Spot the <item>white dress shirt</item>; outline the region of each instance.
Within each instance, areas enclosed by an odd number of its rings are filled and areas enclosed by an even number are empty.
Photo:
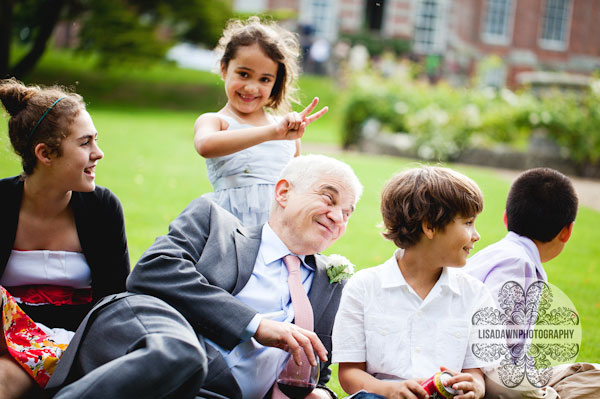
[[[394,256],[383,264],[376,267],[361,270],[354,275],[345,286],[333,330],[333,344],[332,359],[333,363],[348,362],[366,362],[366,372],[381,380],[400,380],[416,378],[427,378],[439,371],[440,365],[458,371],[467,368],[476,368],[484,365],[470,351],[472,328],[471,317],[480,307],[492,304],[491,297],[483,284],[455,268],[444,267],[440,277],[425,299],[421,299],[405,280],[396,261],[396,253],[400,258],[404,252],[398,249]]]
[[[276,377],[279,373],[278,367],[284,365],[283,361],[287,358],[288,354],[280,349],[262,346],[253,337],[262,317],[283,322],[292,322],[294,318],[294,311],[292,305],[287,281],[289,273],[282,258],[291,253],[270,227],[268,223],[263,226],[260,246],[252,274],[247,284],[235,297],[239,300],[253,308],[260,313],[249,324],[246,329],[246,335],[249,339],[239,344],[232,351],[227,351],[209,340],[205,340],[220,351],[231,370],[242,391],[243,397],[252,399],[263,398],[275,381]],[[311,287],[314,275],[314,270],[304,263],[304,256],[298,256],[302,260],[299,274],[303,285],[308,295]]]

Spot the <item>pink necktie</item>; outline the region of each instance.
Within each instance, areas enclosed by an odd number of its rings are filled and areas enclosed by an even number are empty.
[[[286,255],[283,260],[289,271],[288,283],[292,304],[295,316],[295,324],[298,326],[311,331],[314,329],[314,324],[312,307],[300,279],[300,259],[294,255]]]
[[[314,323],[312,307],[300,279],[300,259],[294,255],[286,255],[283,259],[288,269],[289,274],[288,283],[290,295],[294,312],[294,324],[302,328],[313,331],[314,327]],[[276,383],[273,385],[272,399],[283,399],[288,397],[280,391]],[[308,373],[310,368],[309,364],[305,364]],[[287,361],[294,362],[292,357]]]

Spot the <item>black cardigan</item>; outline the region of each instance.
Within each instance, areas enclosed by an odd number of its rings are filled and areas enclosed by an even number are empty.
[[[104,187],[97,186],[93,192],[72,192],[70,204],[73,210],[77,232],[83,253],[91,270],[92,284],[92,303],[84,305],[67,305],[57,306],[51,305],[33,306],[21,305],[22,309],[35,321],[50,327],[59,327],[74,331],[92,306],[104,296],[125,291],[125,282],[130,270],[130,266],[123,212],[120,202],[112,192]],[[23,194],[24,182],[18,177],[0,179],[0,263],[0,277],[4,272],[15,240],[19,214]]]

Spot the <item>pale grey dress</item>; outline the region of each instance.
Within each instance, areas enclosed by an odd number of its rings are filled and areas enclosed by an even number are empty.
[[[261,225],[267,222],[275,185],[282,170],[293,157],[296,151],[296,140],[277,140],[275,141],[268,141],[229,155],[213,158],[206,158],[207,173],[214,192],[205,195],[238,218],[246,226]],[[229,124],[228,130],[222,132],[224,135],[229,130],[256,127],[248,124],[241,124],[234,118],[219,114],[218,116]]]

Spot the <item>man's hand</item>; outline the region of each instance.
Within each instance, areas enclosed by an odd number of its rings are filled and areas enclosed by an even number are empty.
[[[307,399],[331,399],[331,395],[327,390],[319,388],[315,388],[306,398]]]
[[[301,352],[304,351],[311,365],[316,365],[315,352],[323,362],[327,361],[327,350],[314,332],[301,328],[293,324],[274,321],[267,319],[262,319],[256,332],[253,337],[261,344],[265,346],[274,347],[290,352],[295,361],[299,366],[301,363]]]

